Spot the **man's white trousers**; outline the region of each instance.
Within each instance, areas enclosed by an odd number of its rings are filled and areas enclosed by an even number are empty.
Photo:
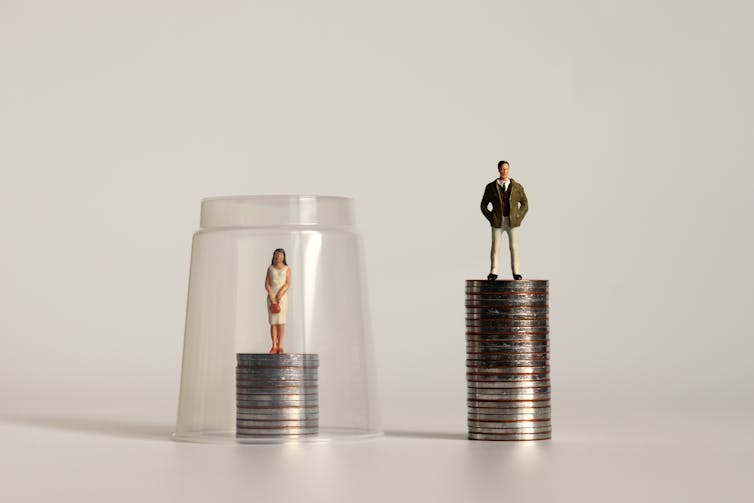
[[[490,273],[498,275],[498,259],[500,244],[502,237],[502,233],[506,232],[508,236],[512,274],[519,274],[518,246],[517,235],[517,228],[511,228],[509,225],[509,217],[504,218],[503,226],[499,228],[491,227],[492,239],[491,251],[490,255],[491,265]]]

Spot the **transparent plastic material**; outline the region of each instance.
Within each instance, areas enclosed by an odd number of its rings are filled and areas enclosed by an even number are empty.
[[[355,225],[352,200],[338,197],[304,196],[240,196],[203,199],[201,211],[201,228],[193,236],[178,415],[174,439],[184,441],[263,443],[315,441],[367,438],[381,434],[379,419],[362,241]],[[272,347],[265,281],[274,251],[279,248],[285,249],[290,275],[283,347],[288,354],[318,355],[318,429],[316,434],[303,436],[268,435],[258,438],[237,438],[236,366],[238,354],[267,354]]]

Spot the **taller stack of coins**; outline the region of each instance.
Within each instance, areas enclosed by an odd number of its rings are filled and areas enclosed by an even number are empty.
[[[236,437],[292,437],[306,435],[316,435],[318,431],[318,378],[319,354],[271,354],[255,353],[251,354],[237,353],[236,380],[237,410],[236,417]]]
[[[474,440],[538,440],[551,438],[551,420],[549,359],[548,280],[466,280],[466,323],[468,418],[468,438]]]

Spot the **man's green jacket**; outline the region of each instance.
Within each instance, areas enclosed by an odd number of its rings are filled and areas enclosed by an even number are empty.
[[[488,220],[492,227],[499,228],[503,226],[503,205],[497,185],[497,180],[494,180],[486,186],[481,204],[481,211]],[[522,221],[528,210],[528,201],[523,186],[510,177],[510,205],[509,226],[512,228],[520,226]],[[492,203],[492,211],[488,209],[488,203]]]

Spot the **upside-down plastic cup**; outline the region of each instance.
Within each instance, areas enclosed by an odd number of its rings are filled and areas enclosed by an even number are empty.
[[[263,443],[323,441],[368,438],[381,435],[362,240],[355,225],[352,199],[337,197],[307,196],[240,196],[202,199],[200,228],[193,236],[178,413],[173,439],[185,441]],[[273,354],[272,325],[281,326],[281,319],[271,316],[267,277],[271,267],[283,280],[289,271],[285,305],[283,355]],[[284,249],[286,266],[272,264],[275,249]],[[317,368],[295,366],[316,361]],[[242,426],[255,434],[239,435]]]

